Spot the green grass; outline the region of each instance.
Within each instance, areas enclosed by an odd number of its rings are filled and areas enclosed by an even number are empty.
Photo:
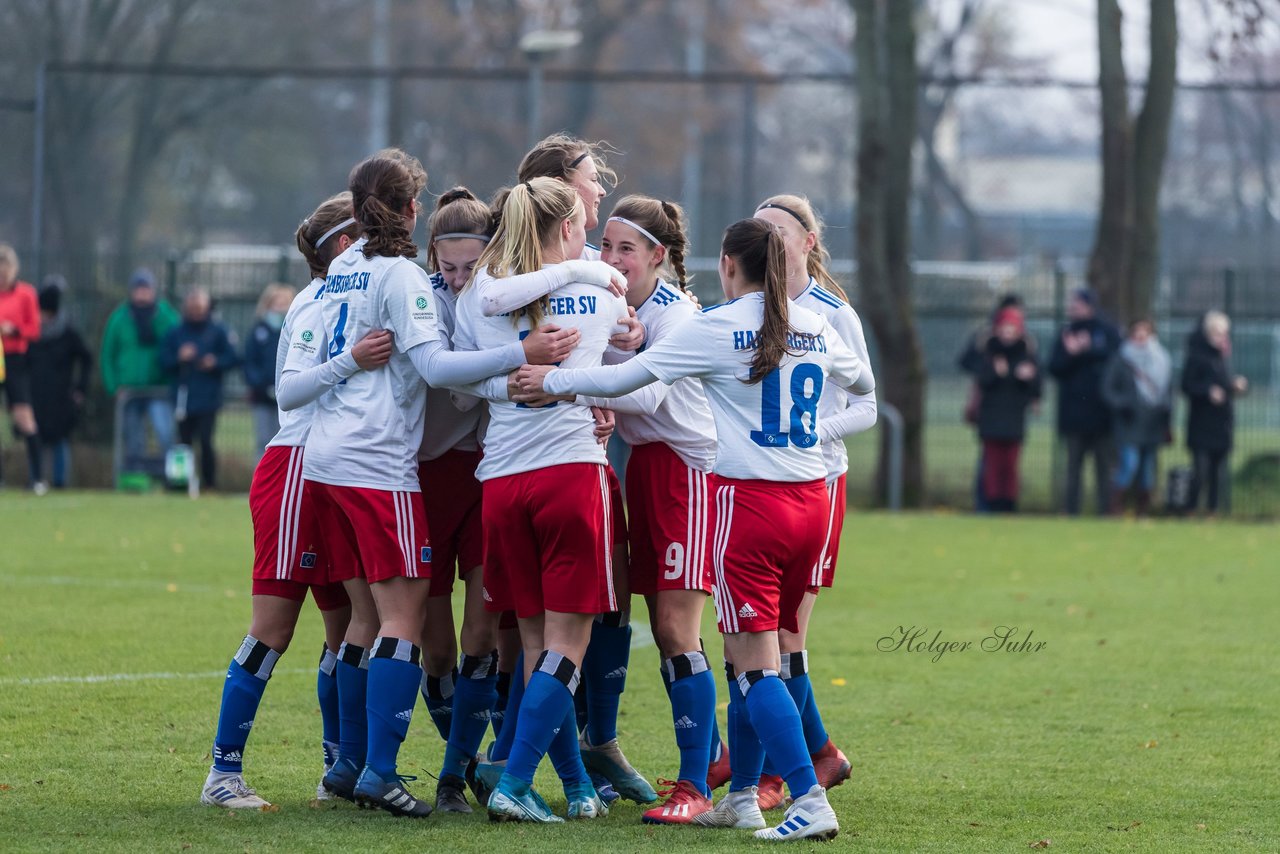
[[[1280,532],[1273,526],[857,514],[848,523],[837,588],[820,599],[810,642],[815,686],[829,730],[855,762],[855,778],[831,793],[843,830],[828,850],[1021,851],[1046,838],[1054,850],[1275,850],[1280,844],[1274,769],[1280,742],[1280,692],[1274,661],[1280,588],[1274,577]],[[199,806],[223,670],[248,621],[249,524],[244,499],[72,494],[38,500],[0,493],[0,596],[0,846],[5,850],[251,851],[268,850],[734,850],[759,846],[741,833],[642,827],[636,805],[621,805],[606,821],[558,828],[490,826],[481,815],[409,822],[347,808],[310,808],[320,763],[312,670],[322,635],[310,608],[267,693],[247,754],[250,781],[282,807],[278,813],[237,815]],[[634,763],[652,777],[673,775],[676,757],[653,647],[636,649],[621,720],[622,740]],[[952,652],[933,662],[931,654],[877,650],[877,640],[913,625],[949,640],[978,642],[1004,624],[1047,644],[1040,652]],[[437,769],[442,747],[420,712],[402,755],[402,770]],[[112,674],[178,674],[172,676],[83,683],[49,679]],[[545,772],[539,785],[561,809],[558,786]]]

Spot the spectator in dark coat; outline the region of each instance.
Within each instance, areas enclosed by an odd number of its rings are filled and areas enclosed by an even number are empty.
[[[1041,377],[1025,329],[1024,317],[1021,309],[1010,307],[1000,311],[995,319],[994,334],[987,340],[977,378],[981,394],[977,417],[978,432],[982,442],[983,492],[990,510],[998,512],[1015,512],[1019,490],[1018,459],[1025,435],[1027,410],[1041,396]]]
[[[217,414],[223,404],[223,383],[225,373],[239,364],[232,335],[225,326],[212,317],[210,297],[203,289],[193,289],[184,300],[181,323],[167,333],[160,351],[161,364],[173,375],[174,407],[180,441],[187,446],[199,441],[200,475],[202,484],[211,488],[216,487],[216,456],[212,440]]]
[[[957,361],[957,367],[972,378],[967,394],[963,413],[966,423],[977,426],[978,409],[981,401],[981,391],[977,379],[985,360],[985,347],[993,332],[993,322],[1000,311],[1010,307],[1022,308],[1022,301],[1016,294],[1008,293],[1001,297],[987,321],[971,335]],[[980,452],[977,463],[974,487],[974,508],[976,512],[985,512],[989,510],[982,485],[983,477],[983,458]]]
[[[1231,364],[1230,323],[1226,315],[1216,310],[1207,313],[1189,339],[1182,374],[1181,387],[1189,402],[1187,429],[1187,446],[1193,455],[1194,475],[1188,505],[1193,512],[1198,507],[1200,491],[1206,491],[1206,509],[1211,515],[1217,512],[1223,465],[1233,446],[1234,422],[1233,397],[1247,393],[1248,384],[1244,376],[1232,375]]]
[[[1103,377],[1102,395],[1112,410],[1113,437],[1117,452],[1117,463],[1112,483],[1112,513],[1120,513],[1124,508],[1126,493],[1133,489],[1136,513],[1143,516],[1149,511],[1155,480],[1158,450],[1169,434],[1171,406],[1171,366],[1169,354],[1156,337],[1153,322],[1143,319],[1130,323],[1128,334],[1117,355],[1109,362]]]
[[[255,454],[260,458],[266,445],[279,430],[278,411],[275,394],[278,348],[283,321],[297,291],[292,286],[281,284],[269,284],[259,298],[256,314],[257,319],[245,341],[243,371],[248,389],[255,434]]]
[[[1081,508],[1082,469],[1086,453],[1094,456],[1098,515],[1105,515],[1109,507],[1110,471],[1112,452],[1110,438],[1110,410],[1101,395],[1102,373],[1119,346],[1119,333],[1111,324],[1099,316],[1097,298],[1092,290],[1081,288],[1072,292],[1067,308],[1069,321],[1056,342],[1049,362],[1049,371],[1058,382],[1057,431],[1067,444],[1067,471],[1065,509],[1068,514],[1078,515]]]
[[[81,335],[60,311],[61,300],[67,284],[61,276],[48,276],[38,296],[41,321],[41,336],[31,343],[28,353],[32,384],[32,401],[43,450],[52,456],[52,486],[63,489],[68,483],[70,472],[70,435],[77,423],[87,392],[93,359]],[[37,481],[44,481],[44,459],[40,458],[33,476]]]

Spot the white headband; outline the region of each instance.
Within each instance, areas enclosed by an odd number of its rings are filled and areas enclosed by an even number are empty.
[[[664,244],[643,227],[632,221],[622,217],[616,216],[612,216],[607,221],[612,222],[616,221],[632,228],[636,230],[654,244],[658,246],[663,246]]]
[[[314,248],[319,249],[326,241],[337,233],[356,222],[355,217],[350,217],[332,228],[328,231],[315,242]]]
[[[490,242],[491,238],[489,235],[466,232],[453,232],[440,235],[434,238],[433,242],[438,242],[442,240],[466,238],[480,240],[486,243]]]

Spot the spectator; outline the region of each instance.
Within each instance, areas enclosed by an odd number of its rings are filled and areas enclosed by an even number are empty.
[[[270,284],[264,289],[257,303],[256,321],[245,342],[243,372],[248,387],[255,435],[255,455],[260,458],[266,445],[279,430],[278,411],[275,394],[278,345],[285,316],[297,291],[286,284]]]
[[[209,488],[216,488],[216,456],[212,441],[217,414],[223,403],[223,382],[225,372],[236,367],[239,362],[231,334],[224,325],[212,317],[210,297],[205,290],[197,288],[188,293],[183,303],[181,323],[166,335],[160,351],[161,363],[173,377],[174,407],[180,441],[191,446],[198,440],[201,484]]]
[[[1058,381],[1058,432],[1067,444],[1067,472],[1065,510],[1069,515],[1079,515],[1081,508],[1082,469],[1086,453],[1094,456],[1097,514],[1106,515],[1109,505],[1111,451],[1110,434],[1110,411],[1101,395],[1102,375],[1107,363],[1119,347],[1119,332],[1099,315],[1096,295],[1091,289],[1081,288],[1072,292],[1067,308],[1069,321],[1056,342],[1050,360],[1049,371]]]
[[[0,348],[3,352],[6,370],[3,388],[15,435],[25,438],[28,462],[30,488],[41,494],[48,488],[38,477],[41,452],[31,400],[31,383],[28,356],[29,345],[40,335],[40,323],[35,288],[17,278],[20,266],[16,251],[8,244],[0,244]]]
[[[966,396],[963,413],[965,422],[977,426],[978,411],[981,400],[981,391],[977,378],[985,360],[985,346],[992,334],[995,317],[1004,309],[1011,307],[1021,308],[1022,302],[1016,294],[1009,293],[1002,296],[990,316],[968,339],[964,350],[957,359],[957,367],[972,378]],[[984,461],[980,451],[978,458],[974,482],[974,512],[988,512],[989,508],[982,488]]]
[[[70,473],[70,435],[77,422],[86,396],[93,359],[80,334],[60,311],[61,300],[66,288],[66,281],[60,276],[48,276],[38,296],[42,327],[41,336],[30,345],[29,358],[34,408],[39,438],[43,447],[52,457],[52,486],[58,490],[67,486]],[[37,481],[43,481],[43,457],[37,458],[38,469],[34,476]]]
[[[989,509],[995,512],[1015,512],[1019,491],[1018,460],[1026,429],[1026,412],[1041,395],[1041,380],[1031,344],[1025,333],[1024,314],[1019,308],[1011,306],[998,311],[994,324],[994,332],[984,346],[977,377],[981,397],[978,405],[977,424],[982,446],[982,490]]]
[[[1209,311],[1189,338],[1181,382],[1182,391],[1188,398],[1187,445],[1193,457],[1193,478],[1187,509],[1197,510],[1202,489],[1206,491],[1206,510],[1211,516],[1217,512],[1223,465],[1233,445],[1234,421],[1233,397],[1245,394],[1248,389],[1247,379],[1231,372],[1230,322],[1227,316],[1220,311]]]
[[[1112,482],[1111,513],[1120,513],[1124,510],[1126,493],[1133,490],[1136,514],[1147,515],[1155,483],[1158,449],[1169,433],[1171,408],[1171,363],[1168,353],[1156,337],[1153,323],[1145,318],[1130,323],[1127,337],[1116,356],[1109,362],[1103,375],[1102,396],[1112,411],[1112,434],[1117,453],[1117,464]]]
[[[146,423],[149,419],[161,457],[173,443],[173,411],[167,395],[148,395],[146,391],[166,384],[166,376],[159,360],[159,347],[165,336],[178,322],[178,315],[172,306],[158,298],[155,276],[148,270],[141,267],[131,275],[128,288],[128,300],[112,311],[104,331],[100,361],[105,390],[109,396],[130,395],[124,406],[123,437],[125,445],[124,470],[142,471],[146,444]]]

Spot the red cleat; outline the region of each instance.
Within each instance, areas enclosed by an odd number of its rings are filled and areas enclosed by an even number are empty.
[[[707,786],[709,790],[714,791],[729,782],[732,776],[727,746],[722,739],[720,743],[719,758],[708,767]]]
[[[646,811],[642,817],[642,822],[652,824],[690,824],[696,816],[713,810],[713,802],[696,789],[692,783],[684,780],[674,782],[660,779],[658,784],[671,787],[660,791],[659,795],[667,798],[665,802]]]
[[[811,757],[816,775],[819,783],[824,789],[830,789],[841,784],[851,776],[851,764],[843,752],[839,750],[829,738],[823,747]]]
[[[780,776],[769,774],[762,774],[758,786],[757,800],[759,808],[762,812],[772,810],[781,806],[785,799],[785,785],[783,780]]]

